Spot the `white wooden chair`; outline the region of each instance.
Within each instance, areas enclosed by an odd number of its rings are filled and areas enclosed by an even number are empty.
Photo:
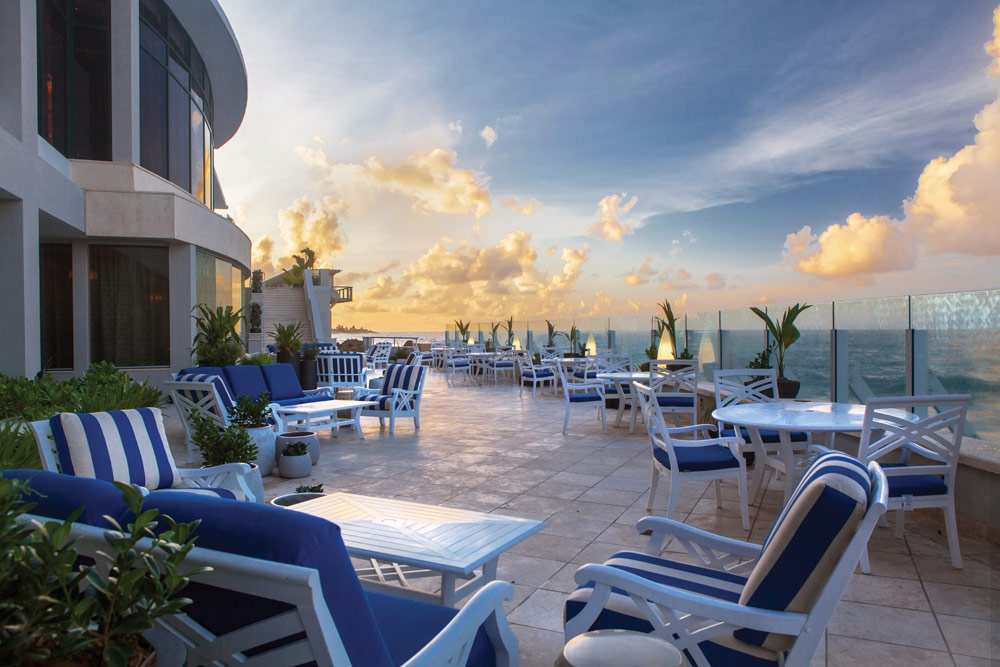
[[[317,383],[318,387],[345,388],[365,387],[374,373],[365,367],[365,358],[363,354],[357,353],[329,352],[321,352],[317,357]]]
[[[669,500],[667,518],[674,519],[680,484],[686,481],[714,481],[717,508],[722,506],[721,481],[730,479],[736,482],[739,491],[741,515],[744,529],[750,530],[747,487],[746,464],[740,450],[743,443],[738,436],[711,438],[710,433],[715,427],[705,424],[674,428],[667,428],[662,414],[654,402],[656,396],[648,386],[635,382],[636,398],[642,409],[652,449],[652,475],[646,511],[652,510],[659,479],[663,475],[670,479]]]
[[[866,466],[846,455],[828,451],[816,459],[762,545],[727,538],[661,517],[640,518],[635,529],[652,534],[642,553],[620,552],[604,563],[583,565],[574,576],[579,587],[568,599],[565,608],[565,641],[591,629],[620,629],[651,633],[674,644],[694,667],[716,667],[747,664],[808,667],[876,524],[885,513],[888,490],[885,474],[875,462]],[[683,563],[659,556],[669,536],[686,549],[688,558]],[[854,504],[845,511],[845,496]]]
[[[888,510],[895,510],[895,533],[898,538],[903,537],[905,511],[909,509],[942,508],[952,565],[960,570],[963,566],[958,535],[954,500],[957,466],[967,411],[972,399],[971,395],[939,395],[935,396],[870,398],[866,403],[865,415],[857,458],[864,462],[878,461],[885,470],[888,480]],[[912,411],[926,415],[911,422],[893,411]],[[862,557],[862,571],[869,574],[868,554],[866,550]],[[884,462],[886,457],[899,457],[896,462]]]
[[[689,425],[695,425],[698,420],[697,410],[698,406],[698,365],[697,360],[670,359],[672,360],[650,360],[650,379],[648,385],[656,395],[659,408],[662,413],[671,415],[675,423],[680,426],[680,416],[687,416],[690,420]],[[629,432],[634,432],[635,421],[640,411],[631,410]]]
[[[487,360],[483,368],[484,375],[483,378],[484,383],[489,375],[493,375],[494,385],[498,384],[498,376],[502,374],[510,377],[512,382],[514,378],[514,356],[512,351],[508,349],[497,352],[495,357]]]
[[[572,409],[597,407],[601,418],[603,431],[607,433],[604,385],[602,381],[581,379],[575,378],[573,374],[565,364],[555,364],[563,389],[565,401],[565,415],[562,433],[566,434],[569,421],[570,413]]]
[[[471,386],[472,381],[472,367],[467,357],[462,353],[457,350],[447,347],[444,351],[444,368],[447,372],[446,381],[449,385],[453,386],[457,375],[463,375]]]
[[[532,386],[532,398],[534,398],[536,390],[539,384],[544,385],[548,382],[552,390],[554,396],[556,392],[555,388],[556,370],[551,367],[540,364],[536,365],[532,363],[531,353],[525,350],[514,352],[520,369],[519,396],[523,393],[524,384],[530,382]]]
[[[379,369],[383,370],[388,366],[389,360],[392,350],[392,343],[385,341],[374,343],[370,349],[370,353],[366,353],[366,360],[369,366],[375,369]]]

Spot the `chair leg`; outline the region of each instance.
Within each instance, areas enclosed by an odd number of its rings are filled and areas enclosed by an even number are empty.
[[[680,484],[676,476],[671,476],[671,482],[667,518],[670,519],[674,519]]]
[[[963,564],[960,551],[960,544],[957,529],[957,523],[953,500],[949,506],[943,508],[944,518],[949,546],[950,555],[953,567],[957,569],[963,569]]]
[[[722,505],[721,480],[717,479],[714,482],[716,501],[716,507],[721,509]]]
[[[571,406],[567,405],[565,410],[565,414],[563,427],[562,432],[564,435],[567,431],[570,411],[570,407]]]
[[[390,434],[394,434],[394,430],[396,418],[394,413],[390,417],[390,426],[389,428]]]
[[[655,463],[652,466],[652,474],[646,510],[651,512],[654,501],[660,475]]]
[[[606,409],[603,404],[599,406],[600,415],[602,423],[603,432],[607,435],[607,430]]]
[[[860,562],[860,567],[861,571],[865,574],[870,574],[871,572],[870,564],[867,546],[865,546],[862,551]]]
[[[748,496],[746,475],[741,473],[737,480],[740,497],[741,509],[741,513],[743,524],[745,530],[750,530],[750,526],[748,506]]]

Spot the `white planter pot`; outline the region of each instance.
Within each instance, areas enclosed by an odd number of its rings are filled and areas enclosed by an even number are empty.
[[[258,454],[256,462],[260,469],[261,476],[267,476],[272,473],[276,461],[275,448],[276,433],[268,426],[263,427],[248,428],[247,431],[258,448]]]
[[[319,458],[319,446],[318,437],[315,432],[303,431],[292,431],[276,435],[275,454],[275,461],[278,462],[285,447],[293,442],[301,441],[306,442],[312,464],[315,465]]]
[[[260,467],[256,464],[251,464],[251,473],[246,476],[245,480],[252,493],[255,497],[255,502],[260,503],[264,503],[265,499],[261,471]]]
[[[312,464],[309,454],[305,454],[298,456],[290,456],[282,455],[279,461],[279,473],[282,478],[300,478],[310,476]]]

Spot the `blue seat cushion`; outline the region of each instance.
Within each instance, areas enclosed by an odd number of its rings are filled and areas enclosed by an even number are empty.
[[[352,664],[390,667],[393,663],[347,552],[336,524],[304,513],[263,504],[235,501],[173,491],[164,491],[147,497],[144,508],[156,508],[180,522],[201,520],[194,534],[200,547],[316,569],[319,573],[322,592]],[[183,593],[194,600],[184,611],[214,633],[224,633],[250,624],[280,610],[255,604],[253,597],[241,592],[223,591],[205,586],[198,588],[192,583]]]
[[[310,396],[303,396],[299,398],[291,398],[274,401],[272,402],[282,406],[290,406],[318,402],[333,400],[329,395],[312,395]]]
[[[168,491],[189,494],[201,495],[209,497],[223,498],[237,500],[236,494],[230,490],[221,488],[203,487],[173,487],[175,488],[153,491],[148,495],[164,493]]]
[[[694,397],[668,396],[661,396],[657,395],[657,402],[660,407],[694,408]]]
[[[611,384],[605,388],[606,393],[618,393],[619,389],[619,386],[615,384]],[[623,387],[624,391],[621,393],[627,394],[631,393],[631,386],[627,384]]]
[[[281,364],[271,364],[260,367],[263,377],[271,396],[272,401],[301,398],[305,395],[295,371],[290,364],[279,363]]]
[[[378,410],[387,411],[391,409],[393,397],[383,395],[377,392],[369,392],[358,395],[354,400],[365,401],[373,401],[377,403],[377,406],[370,406],[363,409],[364,410]]]
[[[944,495],[948,493],[948,488],[941,476],[930,474],[914,474],[910,475],[887,475],[889,497],[900,497],[904,495],[920,496],[939,495]],[[907,467],[898,463],[881,464],[883,468],[889,469]]]
[[[459,361],[453,360],[448,363],[449,367],[458,368],[464,368],[469,367],[469,363],[463,360]]]
[[[585,373],[584,371],[576,371],[572,374],[577,378],[582,379],[595,379],[597,375],[597,371],[589,371]]]
[[[512,361],[497,361],[490,364],[494,368],[513,368],[514,364]]]
[[[681,472],[717,470],[735,468],[739,468],[739,463],[728,448],[720,445],[706,445],[702,446],[678,446],[673,448]],[[666,451],[659,447],[653,447],[653,454],[657,461],[667,468],[671,468],[669,457]]]
[[[720,437],[740,437],[748,444],[751,440],[749,430],[745,427],[740,427],[739,432],[739,436],[735,436],[735,429],[731,428],[725,428],[720,431]],[[760,436],[763,443],[767,444],[780,443],[779,431],[771,429],[759,429]],[[804,432],[790,432],[790,438],[792,442],[802,442],[808,440],[808,433]]]
[[[105,514],[119,520],[127,514],[127,507],[121,492],[111,482],[83,477],[76,477],[48,471],[19,469],[1,470],[0,474],[4,479],[26,481],[29,491],[22,492],[23,502],[36,504],[31,513],[64,521],[75,510],[82,507],[83,511],[77,520],[82,523],[103,528],[113,528],[105,518]]]
[[[269,392],[260,366],[254,365],[237,365],[235,366],[228,366],[223,369],[227,382],[235,399],[242,395],[248,395],[254,400],[258,399],[262,393]]]
[[[370,591],[366,591],[367,598],[394,665],[402,665],[434,638],[457,614],[458,610],[440,605]],[[495,663],[495,653],[484,628],[480,627],[475,637],[466,665],[478,667],[493,667]]]
[[[550,378],[554,377],[554,373],[550,370],[546,370],[532,371],[528,370],[521,373],[522,377],[529,378],[543,379],[544,378]]]
[[[598,402],[602,400],[602,397],[596,393],[571,393],[569,396],[569,401],[573,403],[582,402]]]

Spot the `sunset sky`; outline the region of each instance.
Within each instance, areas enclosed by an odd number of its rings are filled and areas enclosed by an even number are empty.
[[[389,331],[436,330],[456,318],[483,320],[649,314],[664,297],[684,312],[767,304],[1000,287],[1000,26],[995,1],[835,2],[438,3],[294,1],[220,0],[242,47],[249,76],[249,101],[242,129],[215,154],[217,169],[232,215],[254,241],[254,265],[271,275],[306,244],[318,252],[319,265],[343,269],[337,283],[354,285],[355,303],[334,308],[335,322]]]

